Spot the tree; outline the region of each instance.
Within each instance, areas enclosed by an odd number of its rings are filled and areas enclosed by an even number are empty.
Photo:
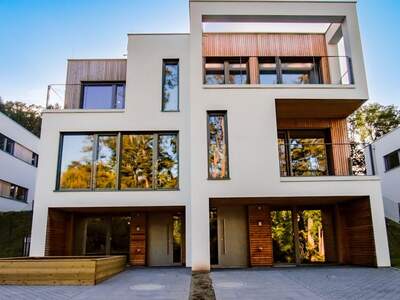
[[[370,103],[363,106],[353,113],[348,119],[348,124],[351,146],[352,172],[357,175],[360,174],[366,174],[364,149],[365,145],[374,141],[385,134],[396,128],[400,125],[400,111],[396,106],[392,105],[385,106],[377,103]]]
[[[43,107],[34,104],[28,105],[25,103],[18,101],[12,102],[14,101],[3,101],[0,96],[0,111],[19,124],[37,136],[40,136],[41,126],[41,114]]]
[[[385,106],[377,103],[372,103],[364,105],[351,115],[348,120],[349,121],[350,137],[353,142],[366,143],[370,143],[387,133],[396,128],[400,125],[400,110],[396,106],[392,105]]]

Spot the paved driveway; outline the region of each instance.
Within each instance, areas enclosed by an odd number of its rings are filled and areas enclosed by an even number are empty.
[[[211,275],[217,300],[232,299],[305,299],[309,300],[320,299],[347,299],[345,300],[358,299],[366,300],[368,299],[389,300],[400,299],[400,271],[396,269],[390,268],[378,269],[374,268],[340,267],[304,267],[300,268],[271,268],[267,269],[217,270],[213,271]]]
[[[48,286],[5,286],[0,285],[0,299],[3,300],[40,300],[55,300],[72,299],[76,300],[91,299],[101,300],[148,299],[165,299],[178,300],[182,299],[187,300],[189,295],[191,277],[191,273],[190,269],[180,268],[144,268],[142,269],[129,269],[102,283],[96,286],[60,286],[56,287]]]

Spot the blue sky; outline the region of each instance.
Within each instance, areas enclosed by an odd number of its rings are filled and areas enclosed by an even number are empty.
[[[16,100],[44,105],[47,84],[65,82],[67,58],[97,58],[122,57],[126,54],[127,32],[188,32],[188,0],[98,0],[94,1],[84,0],[55,1],[45,0],[0,0],[0,96],[6,100]],[[400,48],[400,0],[359,0],[358,7],[360,25],[371,100],[385,104],[395,104],[400,106],[400,62],[398,55]]]

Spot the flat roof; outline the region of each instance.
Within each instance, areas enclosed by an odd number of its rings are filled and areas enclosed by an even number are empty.
[[[292,3],[357,3],[357,0],[189,0],[189,2],[273,2]]]
[[[190,35],[189,31],[188,33],[129,33],[127,34],[128,36],[133,35],[139,35],[137,36],[143,35],[147,35],[145,36],[150,35]]]

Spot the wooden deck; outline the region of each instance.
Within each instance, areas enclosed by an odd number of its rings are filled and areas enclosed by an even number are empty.
[[[32,257],[10,258],[0,259],[0,284],[11,285],[95,285],[103,281],[124,270],[126,263],[126,256],[107,256],[99,257],[77,256],[52,256],[50,257]]]

